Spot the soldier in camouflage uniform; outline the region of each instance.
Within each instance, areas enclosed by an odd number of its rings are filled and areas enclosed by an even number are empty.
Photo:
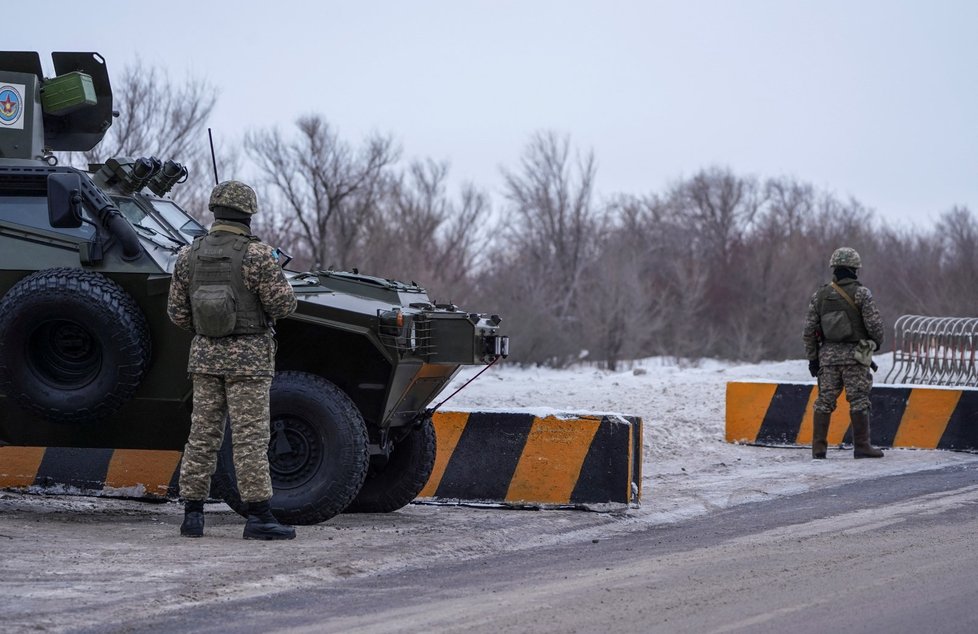
[[[842,246],[831,255],[830,265],[833,269],[833,281],[821,287],[812,297],[805,322],[803,337],[811,374],[818,377],[818,395],[814,405],[812,458],[822,459],[826,458],[828,428],[831,415],[844,386],[850,407],[855,458],[882,457],[884,453],[870,444],[870,401],[872,352],[880,348],[883,340],[883,323],[870,291],[857,280],[857,271],[861,266],[861,259],[854,249]]]
[[[267,454],[270,434],[269,396],[274,370],[275,343],[271,323],[294,312],[297,300],[271,248],[250,234],[250,221],[258,206],[254,190],[238,181],[225,181],[214,187],[208,204],[216,219],[208,234],[179,252],[169,292],[168,315],[177,326],[195,333],[191,346],[188,369],[193,378],[193,403],[192,426],[183,457],[179,482],[181,496],[185,501],[185,517],[180,534],[196,538],[203,535],[203,502],[207,498],[225,428],[225,419],[230,413],[234,462],[240,495],[248,505],[248,519],[243,533],[246,539],[291,539],[296,535],[293,528],[279,524],[269,510],[272,491]]]

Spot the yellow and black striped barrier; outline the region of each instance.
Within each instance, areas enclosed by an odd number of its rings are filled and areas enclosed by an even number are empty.
[[[434,415],[437,449],[435,468],[421,496],[432,501],[472,501],[519,505],[577,506],[638,503],[641,493],[642,419],[612,415],[554,415],[542,417],[516,412],[439,412]],[[180,451],[22,447],[0,447],[0,488],[39,488],[130,497],[163,499],[176,496]]]
[[[609,503],[614,504],[639,503],[641,494],[642,422],[640,418],[614,415],[556,414],[544,416],[507,411],[437,412],[434,418],[437,442],[437,457],[431,477],[419,497],[431,500],[489,502],[520,506],[527,505],[583,506]]]
[[[978,451],[978,390],[967,388],[920,387],[877,385],[872,388],[871,442],[877,446]],[[813,407],[818,387],[809,383],[729,382],[726,394],[726,441],[762,445],[810,445],[812,437]],[[851,442],[851,435],[848,404],[843,393],[831,418],[828,440],[830,445]]]
[[[50,447],[7,447],[0,447],[0,488],[60,488],[68,492],[72,491],[129,497],[163,499],[177,496],[178,466],[183,452],[168,451],[113,449],[89,449]]]

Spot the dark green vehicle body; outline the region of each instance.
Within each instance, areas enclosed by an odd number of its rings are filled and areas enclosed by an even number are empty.
[[[0,302],[18,283],[39,270],[81,269],[99,274],[120,285],[145,319],[150,341],[148,361],[135,392],[110,415],[80,422],[42,414],[37,407],[23,407],[25,395],[0,394],[0,445],[182,450],[190,428],[192,385],[186,371],[191,334],[174,327],[165,313],[170,277],[178,249],[205,230],[161,191],[169,188],[128,180],[137,161],[123,157],[85,171],[56,165],[49,152],[91,149],[112,122],[111,92],[103,60],[95,53],[54,53],[57,79],[77,71],[93,85],[66,85],[66,106],[53,95],[58,82],[43,79],[37,53],[0,53],[0,125],[0,173]],[[453,306],[435,306],[420,286],[348,272],[287,272],[298,299],[297,312],[276,324],[276,371],[306,373],[328,380],[350,398],[366,424],[371,470],[397,451],[397,442],[425,421],[427,407],[463,365],[487,364],[508,353],[508,339],[499,333],[499,317],[466,313]],[[20,354],[49,389],[71,391],[100,360],[70,314],[35,316],[49,325],[33,331],[26,341],[3,342]],[[73,183],[76,173],[80,188],[69,187],[68,197],[81,198],[82,226],[52,227],[66,200],[66,190],[51,179]],[[22,104],[10,106],[21,90]],[[8,125],[17,117],[22,127]]]

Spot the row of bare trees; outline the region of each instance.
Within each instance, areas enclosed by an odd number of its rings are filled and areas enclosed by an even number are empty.
[[[244,141],[245,150],[257,169],[256,179],[272,212],[264,216],[261,226],[266,234],[283,243],[291,243],[297,255],[297,264],[311,269],[357,269],[425,281],[441,287],[461,290],[466,286],[483,238],[484,218],[488,211],[488,196],[471,186],[465,186],[456,199],[447,192],[448,164],[416,159],[401,167],[399,149],[390,136],[371,135],[358,148],[347,143],[320,115],[300,118],[294,134],[288,138],[277,129],[249,132]]]
[[[717,357],[752,361],[800,357],[800,331],[810,295],[829,277],[828,257],[837,246],[854,246],[864,258],[863,281],[871,287],[889,324],[900,314],[978,315],[978,296],[970,286],[978,276],[978,219],[965,207],[951,208],[934,227],[921,231],[887,226],[863,205],[790,178],[759,179],[714,166],[675,183],[662,192],[601,198],[595,192],[597,169],[594,154],[575,150],[567,136],[543,131],[531,136],[515,169],[503,169],[503,190],[493,214],[489,194],[470,184],[449,192],[449,165],[428,159],[405,161],[393,136],[371,135],[357,145],[348,141],[321,115],[302,116],[287,133],[275,128],[249,131],[241,140],[243,159],[224,164],[225,173],[256,184],[265,210],[256,220],[255,230],[267,241],[292,251],[296,267],[348,269],[421,282],[435,298],[502,315],[518,362],[560,365],[584,358],[614,367],[626,360],[657,354],[684,358]],[[193,80],[175,89],[161,73],[136,66],[121,77],[121,119],[98,150],[100,156],[154,154],[176,158],[197,167],[190,181],[173,195],[203,218],[211,182],[203,133],[217,96],[206,84]]]
[[[964,206],[948,210],[931,229],[914,231],[889,227],[856,200],[844,200],[794,179],[760,179],[736,175],[728,169],[710,168],[672,185],[667,191],[643,197],[621,196],[592,217],[590,236],[580,244],[589,256],[575,275],[574,309],[560,320],[567,336],[555,337],[535,319],[513,325],[521,337],[537,345],[527,350],[529,361],[560,364],[584,355],[613,367],[622,360],[651,355],[671,355],[684,358],[715,357],[752,361],[801,357],[800,333],[811,294],[830,278],[829,255],[838,246],[854,246],[866,262],[861,278],[874,292],[886,322],[892,324],[900,314],[978,315],[978,295],[972,290],[978,272],[978,219]],[[538,235],[538,252],[546,253],[547,236]],[[554,291],[562,287],[554,280],[537,286]],[[530,269],[541,276],[549,269],[546,265]],[[551,211],[541,207],[535,213],[548,218]],[[553,253],[551,267],[561,260]]]

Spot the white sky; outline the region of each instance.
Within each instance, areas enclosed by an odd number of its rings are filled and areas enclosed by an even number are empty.
[[[48,66],[51,50],[98,51],[115,75],[137,58],[167,68],[175,79],[188,72],[218,86],[221,95],[212,124],[219,139],[238,139],[245,130],[276,124],[287,131],[300,114],[321,113],[352,143],[370,131],[391,132],[402,144],[405,155],[450,160],[455,181],[470,180],[499,196],[499,166],[515,168],[528,137],[539,128],[569,133],[576,147],[594,150],[599,163],[598,186],[602,194],[662,191],[670,182],[710,165],[728,166],[740,174],[796,177],[844,196],[852,195],[890,221],[923,226],[956,203],[978,210],[978,42],[978,2],[965,1],[731,0],[652,2],[515,1],[251,2],[62,2],[36,0],[5,5],[0,17],[3,50],[38,50]]]

